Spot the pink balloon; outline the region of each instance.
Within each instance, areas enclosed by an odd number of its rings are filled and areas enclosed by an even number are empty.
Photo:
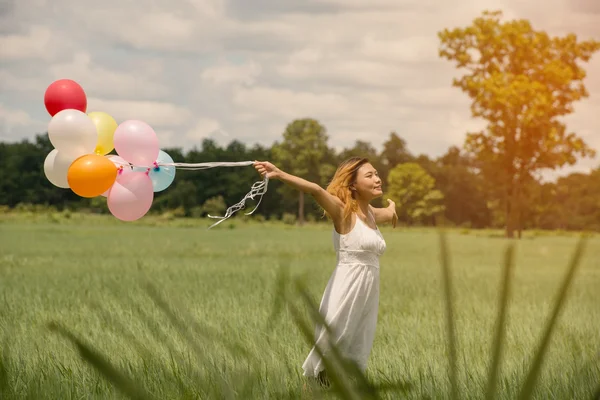
[[[116,152],[123,158],[135,166],[152,166],[159,154],[159,142],[156,133],[149,125],[142,121],[136,120],[129,120],[120,124],[114,133],[113,139]]]
[[[120,181],[122,177],[134,171],[128,162],[121,157],[115,155],[111,155],[107,157],[119,168],[116,180],[116,183]],[[110,189],[101,195],[104,197],[107,197]]]
[[[134,221],[144,216],[149,210],[153,201],[154,193],[151,178],[144,172],[131,172],[123,176],[120,180],[116,181],[109,192],[107,202],[110,212],[117,218],[123,221]]]

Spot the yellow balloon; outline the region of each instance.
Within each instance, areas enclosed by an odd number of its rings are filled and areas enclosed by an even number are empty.
[[[114,118],[105,112],[92,112],[88,114],[88,116],[96,126],[98,136],[97,143],[94,153],[98,155],[105,155],[111,152],[114,148],[113,137],[118,125]]]

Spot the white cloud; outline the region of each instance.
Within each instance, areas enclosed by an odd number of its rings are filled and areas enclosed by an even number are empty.
[[[292,54],[286,63],[277,68],[277,72],[286,78],[295,80],[319,82],[324,86],[352,86],[389,88],[402,86],[403,81],[407,76],[408,69],[351,55],[342,55],[323,52],[319,53],[309,53],[310,50],[306,49],[298,53]]]
[[[445,135],[450,143],[459,146],[463,144],[466,134],[478,132],[483,130],[487,124],[484,120],[470,118],[463,114],[466,113],[451,112],[448,122],[448,126],[445,131]]]
[[[11,60],[44,59],[49,59],[54,49],[55,42],[54,40],[56,37],[48,27],[42,26],[32,26],[26,34],[13,34],[4,36],[0,36],[0,57],[5,61]]]
[[[199,14],[215,19],[225,15],[226,11],[226,0],[186,0]]]
[[[82,86],[88,97],[104,97],[118,99],[127,99],[135,96],[136,100],[156,100],[168,98],[172,90],[164,81],[165,68],[162,60],[129,59],[121,65],[121,69],[110,68],[92,57],[90,53],[82,50],[72,55],[70,60],[53,63],[44,64],[42,68],[36,68],[31,64],[24,67],[4,68],[0,69],[0,91],[5,92],[12,92],[21,97],[42,101],[46,88],[55,80],[66,78],[74,80]]]
[[[155,129],[167,127],[178,127],[185,126],[188,122],[192,115],[188,109],[168,102],[148,101],[120,100],[109,100],[91,97],[88,100],[88,112],[97,111],[102,111],[111,115],[119,124],[126,120],[140,120],[145,122]]]
[[[360,42],[359,53],[368,58],[395,63],[411,63],[434,62],[439,60],[437,49],[438,43],[437,37],[432,35],[412,36],[399,39],[387,39],[378,35],[368,35]]]
[[[578,12],[596,14],[600,14],[600,2],[593,0],[572,0],[568,3],[570,3],[571,9]]]
[[[9,61],[0,65],[0,102],[29,115],[31,120],[11,132],[33,132],[33,124],[48,118],[43,109],[43,92],[53,79],[70,78],[79,81],[89,95],[89,108],[111,113],[117,120],[142,119],[155,128],[165,145],[186,147],[206,137],[270,144],[278,138],[292,118],[315,117],[327,127],[332,147],[350,146],[356,139],[369,140],[379,147],[393,129],[406,139],[412,152],[438,156],[451,144],[462,144],[465,133],[481,125],[470,118],[469,98],[450,84],[459,73],[451,63],[438,57],[438,30],[466,26],[485,9],[502,9],[507,18],[528,17],[535,28],[549,30],[553,35],[574,31],[581,37],[600,33],[593,10],[583,10],[584,0],[577,4],[564,0],[548,0],[543,6],[511,0],[403,1],[379,0],[369,3],[357,0],[260,1],[232,0],[175,0],[171,3],[154,1],[141,8],[138,3],[109,0],[97,3],[37,0],[15,1],[13,13],[1,21],[5,33],[15,27],[14,33],[0,37],[0,56]],[[568,118],[569,126],[600,150],[600,121],[596,117],[600,92],[600,54],[588,66],[586,84],[592,97],[576,106],[576,113]]]
[[[186,138],[192,141],[196,142],[200,140],[218,135],[229,137],[228,133],[222,129],[221,124],[217,120],[209,118],[198,118],[196,123],[186,134]]]
[[[170,47],[178,47],[180,43],[187,41],[193,35],[196,28],[196,23],[192,19],[182,16],[178,16],[168,12],[154,12],[146,14],[142,14],[135,18],[129,18],[133,15],[124,15],[121,21],[126,23],[121,24],[112,31],[118,37],[124,41],[136,47],[145,48],[166,49]],[[127,17],[127,21],[123,20]]]
[[[215,66],[207,68],[201,73],[201,77],[203,80],[216,85],[231,84],[239,84],[250,85],[254,83],[262,71],[261,67],[257,62],[252,61],[239,65],[235,65],[231,63],[225,62]]]
[[[161,149],[168,148],[178,147],[182,144],[178,140],[176,131],[171,129],[164,129],[158,128],[160,129],[154,129],[159,141]]]
[[[317,0],[318,3],[332,4],[340,6],[347,9],[371,9],[369,10],[378,9],[378,10],[385,9],[400,9],[405,8],[407,9],[424,8],[432,5],[432,1],[428,0],[405,0],[401,1],[393,0],[371,0],[368,2],[361,0]]]
[[[67,2],[66,0],[56,0],[57,4],[63,4],[65,10],[80,24],[85,24],[88,37],[103,36],[103,42],[129,46],[138,49],[157,50],[169,53],[182,51],[191,52],[214,50],[220,36],[227,22],[221,13],[223,8],[218,5],[219,1],[212,1],[178,0],[174,3],[162,2],[155,2],[149,7],[140,7],[139,3],[133,2],[121,2],[117,0],[106,0],[102,3],[103,7],[94,8],[92,13],[89,4]]]
[[[27,112],[23,110],[19,110],[7,108],[5,105],[0,103],[0,124],[10,127],[19,126],[25,126],[31,123],[32,119]]]
[[[345,114],[349,111],[349,102],[347,98],[334,93],[328,93],[318,94],[310,92],[302,92],[285,89],[280,89],[269,87],[255,87],[251,88],[239,88],[234,92],[233,103],[243,109],[250,109],[265,116],[273,116],[287,118],[287,119],[314,115],[317,118],[325,118],[328,116],[339,116]]]
[[[443,87],[439,87],[430,88],[426,87],[418,88],[410,88],[401,89],[399,93],[402,95],[404,100],[413,107],[429,108],[440,107],[448,109],[454,109],[458,107],[462,108],[464,110],[468,110],[471,103],[471,99],[459,89],[449,86]]]
[[[165,97],[169,95],[169,88],[159,81],[164,71],[162,62],[157,60],[151,61],[128,62],[124,66],[128,69],[119,71],[107,68],[96,62],[88,52],[83,51],[73,55],[73,60],[67,63],[54,64],[49,68],[53,79],[60,79],[66,76],[76,81],[85,89],[87,96],[107,96],[121,98],[127,98],[133,95],[140,100]]]
[[[10,142],[22,140],[25,133],[31,134],[34,133],[39,133],[47,127],[47,121],[42,122],[34,120],[27,112],[23,110],[5,106],[4,104],[0,103],[0,141],[8,141]]]
[[[41,99],[43,99],[43,93],[50,82],[46,83],[39,77],[24,77],[20,75],[20,71],[17,69],[2,68],[0,71],[0,93],[8,93],[21,95],[24,93],[34,93],[38,95],[41,93]]]

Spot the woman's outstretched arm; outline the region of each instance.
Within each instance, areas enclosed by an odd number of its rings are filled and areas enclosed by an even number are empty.
[[[398,219],[396,211],[396,205],[392,200],[388,199],[388,207],[384,208],[377,208],[370,206],[375,218],[376,223],[391,223],[393,227],[396,227],[397,221]]]
[[[260,162],[256,161],[254,165],[256,170],[262,175],[270,179],[276,179],[281,181],[291,187],[313,196],[322,208],[336,221],[341,220],[344,205],[338,197],[334,196],[329,193],[319,185],[304,179],[282,171],[270,162]]]

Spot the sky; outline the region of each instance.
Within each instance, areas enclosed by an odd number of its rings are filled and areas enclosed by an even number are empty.
[[[309,0],[107,0],[0,0],[0,141],[18,141],[46,131],[50,117],[43,104],[44,91],[56,79],[71,78],[83,86],[88,98],[88,111],[106,111],[120,123],[131,118],[145,121],[155,129],[162,147],[180,147],[188,151],[208,137],[223,145],[235,140],[249,144],[270,145],[281,138],[287,124],[296,118],[316,118],[328,129],[329,145],[338,149],[352,146],[356,140],[370,141],[378,150],[393,130],[406,140],[410,152],[438,157],[452,145],[463,145],[466,132],[481,129],[485,124],[470,117],[470,99],[450,82],[461,73],[450,62],[439,57],[437,32],[445,28],[465,27],[484,10],[501,10],[507,19],[528,18],[535,27],[556,36],[575,32],[581,39],[600,38],[600,2],[596,0],[546,0],[541,7],[538,1],[508,0]],[[566,119],[568,129],[575,132],[600,154],[600,53],[586,67],[589,98],[575,104],[575,113]],[[600,165],[600,155],[547,176],[551,178],[574,171],[587,171]]]

